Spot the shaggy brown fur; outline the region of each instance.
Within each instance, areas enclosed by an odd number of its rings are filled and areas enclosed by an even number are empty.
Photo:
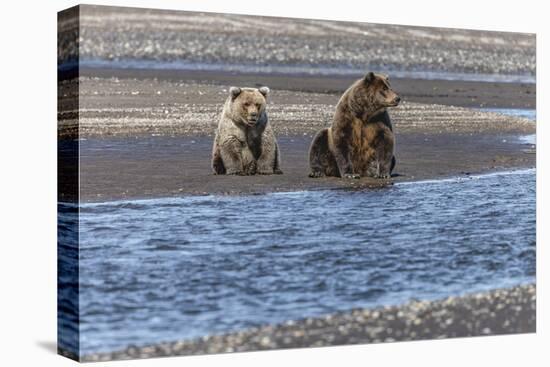
[[[392,126],[386,108],[399,105],[400,98],[391,88],[387,77],[382,75],[369,72],[365,77],[356,81],[343,95],[338,103],[331,127],[321,130],[314,138],[311,145],[309,155],[311,172],[310,177],[332,176],[350,178],[358,178],[362,176],[381,178],[389,178],[395,164],[395,159],[393,154],[395,141]]]
[[[266,100],[269,90],[266,86],[258,89],[231,87],[221,115],[212,150],[212,168],[215,174],[251,175],[256,174],[281,174],[280,163],[280,155],[277,142],[274,133],[269,124],[266,108]]]

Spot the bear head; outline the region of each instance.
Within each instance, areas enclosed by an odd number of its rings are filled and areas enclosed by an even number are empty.
[[[258,89],[254,88],[248,88],[230,87],[229,94],[230,111],[232,119],[237,123],[243,124],[247,126],[254,126],[258,123],[260,119],[265,113],[267,98],[269,91],[269,87],[262,87]]]
[[[385,75],[369,72],[361,79],[356,82],[352,91],[350,104],[353,110],[360,114],[366,113],[371,115],[383,110],[388,107],[395,107],[400,103],[401,99],[399,95],[392,89],[389,82],[389,78]]]

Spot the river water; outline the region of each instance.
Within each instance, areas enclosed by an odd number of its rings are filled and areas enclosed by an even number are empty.
[[[82,354],[195,337],[362,307],[403,303],[412,299],[432,299],[535,281],[535,171],[530,169],[456,179],[403,183],[382,189],[359,191],[320,191],[277,193],[254,196],[202,196],[80,204],[80,271],[79,276],[80,350]],[[60,223],[75,217],[74,208],[60,203]],[[78,327],[75,320],[66,319],[63,327]]]

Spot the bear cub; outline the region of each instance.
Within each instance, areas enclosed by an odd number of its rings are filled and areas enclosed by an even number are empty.
[[[311,143],[309,154],[310,172],[310,177],[331,176],[349,178],[359,178],[363,176],[378,178],[389,178],[395,165],[394,149],[395,139],[387,108],[397,106],[401,99],[392,89],[387,76],[370,72],[349,87],[339,100],[331,126],[318,132]]]
[[[266,108],[269,87],[253,88],[247,88],[231,87],[223,109],[215,136],[212,153],[212,167],[215,174],[242,175],[248,175],[261,174],[265,175],[274,174],[282,174],[280,167],[280,157],[278,145],[273,131],[269,123]]]

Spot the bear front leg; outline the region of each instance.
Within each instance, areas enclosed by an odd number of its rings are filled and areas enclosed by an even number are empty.
[[[350,148],[346,142],[344,142],[339,144],[335,144],[335,149],[334,154],[340,175],[340,177],[344,178],[348,178],[359,179],[360,175],[353,172],[353,167],[350,156]]]
[[[226,174],[231,175],[244,175],[245,173],[242,156],[243,145],[240,140],[235,137],[231,137],[223,141],[220,145],[220,153],[223,163],[225,167]]]
[[[252,175],[256,174],[258,169],[258,165],[254,158],[254,156],[252,152],[247,145],[242,150],[242,159],[243,171],[245,175]]]
[[[219,145],[215,141],[213,148],[211,165],[213,170],[214,174],[221,175],[226,173],[226,169],[225,169],[221,155],[220,149]]]
[[[387,159],[383,162],[381,162],[379,170],[379,178],[388,179],[391,177],[391,171],[393,167],[392,164],[394,162],[394,158],[392,155],[391,158]]]
[[[267,144],[262,147],[262,152],[257,162],[257,173],[263,175],[269,175],[277,173],[278,174],[283,173],[277,166],[277,145],[275,144],[273,145]]]
[[[367,177],[386,179],[390,178],[392,160],[390,155],[389,160],[380,150],[377,152],[373,151],[369,155],[370,157],[366,172]]]
[[[275,174],[283,174],[283,172],[280,167],[281,161],[280,155],[280,151],[277,142],[275,145],[276,150],[275,157],[275,162],[273,170],[274,175]]]
[[[379,147],[379,165],[380,163],[379,172],[379,178],[387,179],[391,178],[391,173],[395,165],[395,158],[393,153],[394,147],[394,141],[392,132],[388,129],[385,134],[384,144]]]
[[[391,160],[392,155],[385,151],[383,146],[381,144],[377,147],[376,151],[372,151],[370,155],[372,157],[367,171],[369,176],[374,178],[378,178],[385,179],[390,178],[390,174],[391,166],[392,158]]]

